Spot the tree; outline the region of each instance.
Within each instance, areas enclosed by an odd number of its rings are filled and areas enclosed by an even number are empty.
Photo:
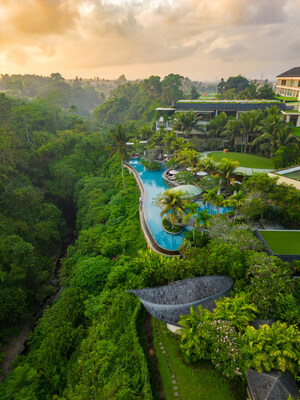
[[[198,166],[199,171],[204,171],[211,174],[212,172],[216,170],[217,163],[216,163],[212,157],[206,157],[198,161],[197,168]]]
[[[162,87],[162,94],[161,98],[164,104],[167,104],[172,105],[183,96],[183,91],[180,89],[183,77],[182,75],[176,74],[171,73],[164,78],[161,85]]]
[[[203,200],[204,204],[208,203],[210,204],[214,207],[215,205],[219,204],[219,198],[218,200],[219,195],[218,193],[219,189],[217,186],[213,189],[208,191],[203,195]]]
[[[191,89],[191,91],[190,96],[189,96],[191,100],[195,100],[199,98],[200,96],[200,95],[195,86],[193,85]]]
[[[260,150],[264,153],[272,157],[277,150],[282,146],[285,146],[297,149],[299,149],[300,141],[294,134],[294,127],[289,123],[285,122],[282,115],[277,113],[270,112],[266,118],[262,120],[259,130],[262,134],[252,142],[252,146],[257,146],[258,144]]]
[[[187,202],[184,198],[184,194],[182,191],[178,191],[173,189],[167,189],[163,194],[159,196],[156,202],[158,206],[163,208],[161,212],[161,216],[168,214],[170,215],[170,222],[174,225],[178,220],[179,216],[181,216],[185,213],[185,209]]]
[[[177,152],[176,158],[178,161],[178,163],[190,168],[191,173],[194,173],[194,171],[198,163],[201,156],[201,154],[196,151],[192,149],[184,149]]]
[[[238,123],[238,128],[240,132],[240,135],[244,137],[245,142],[244,149],[244,153],[248,152],[247,151],[247,147],[250,139],[256,136],[259,130],[259,125],[262,120],[263,116],[262,112],[260,110],[256,111],[251,111],[248,113],[241,113],[239,114]]]
[[[199,206],[197,203],[187,203],[186,205],[187,213],[184,217],[182,221],[186,223],[188,220],[192,219],[193,233],[193,242],[195,246],[195,226],[196,222],[195,221],[195,217],[197,213]]]
[[[235,213],[234,222],[235,222],[237,214],[238,208],[245,202],[248,197],[248,196],[244,194],[242,190],[239,190],[237,193],[229,197],[229,199],[228,199],[233,207],[235,208]]]
[[[116,154],[117,154],[121,164],[122,172],[122,177],[124,189],[126,189],[125,183],[124,172],[123,160],[125,161],[129,159],[129,155],[128,155],[126,143],[127,143],[130,137],[127,133],[124,128],[121,124],[119,124],[116,130],[112,130],[109,135],[108,138],[111,143],[110,144],[106,146],[106,150],[110,151],[109,159],[111,159],[115,153]]]
[[[211,137],[220,138],[227,124],[230,119],[226,114],[227,113],[223,112],[219,114],[208,123],[206,131],[208,136]]]
[[[224,93],[226,82],[225,84],[224,78],[221,78],[221,80],[218,84],[217,87],[218,93],[223,94],[223,91]]]
[[[190,136],[192,129],[195,129],[199,131],[203,130],[203,128],[197,125],[200,118],[197,115],[193,110],[188,111],[190,112],[180,112],[175,114],[174,117],[173,126],[172,126],[175,131],[179,131],[184,133],[186,137],[190,137]]]
[[[238,93],[241,92],[249,86],[249,82],[248,79],[240,75],[237,76],[228,78],[225,84],[225,90],[231,89],[235,89]]]
[[[241,93],[240,97],[246,99],[256,99],[257,97],[257,90],[258,84],[251,82],[248,87],[245,88]]]
[[[257,98],[262,99],[271,99],[269,100],[275,99],[275,94],[271,86],[266,83],[264,83],[264,85],[259,88],[257,92]]]
[[[220,175],[226,180],[227,184],[229,184],[236,169],[237,168],[239,167],[239,162],[226,158],[222,158],[221,162],[217,165],[217,170]]]
[[[240,135],[240,126],[238,120],[234,118],[235,119],[230,119],[226,124],[224,129],[221,133],[221,136],[225,138],[227,140],[229,140],[231,146],[234,146],[234,150],[237,151],[238,139]]]
[[[195,225],[196,229],[198,226],[202,231],[202,236],[203,234],[205,229],[206,231],[209,227],[209,221],[212,217],[213,216],[209,214],[207,209],[206,209],[202,211],[198,211],[195,217]]]

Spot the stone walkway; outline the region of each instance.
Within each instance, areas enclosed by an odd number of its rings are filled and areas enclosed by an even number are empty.
[[[272,169],[264,169],[252,168],[242,167],[238,167],[235,172],[239,172],[244,174],[245,175],[252,175],[255,173],[266,173],[271,172],[274,170]],[[207,151],[205,152],[201,152],[201,155],[204,157],[213,152],[217,152],[217,151]],[[226,153],[224,153],[224,157],[226,157]],[[223,151],[219,151],[218,152],[222,152]]]
[[[168,366],[168,367],[172,381],[172,385],[174,393],[174,399],[180,399],[179,392],[177,384],[176,376],[175,375],[169,360],[167,352],[164,347],[161,341],[159,325],[159,323],[156,319],[155,322],[155,331],[156,337],[158,341],[158,344],[163,355],[165,359]]]

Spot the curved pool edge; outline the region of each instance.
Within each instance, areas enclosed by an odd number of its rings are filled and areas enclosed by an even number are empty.
[[[171,257],[175,256],[179,256],[180,254],[178,250],[170,250],[166,249],[159,245],[153,236],[149,228],[145,217],[144,210],[144,200],[145,192],[143,184],[138,173],[134,167],[129,164],[125,162],[124,165],[133,175],[137,183],[141,193],[142,199],[142,203],[139,208],[140,221],[142,230],[146,241],[149,247],[154,251],[165,256]]]

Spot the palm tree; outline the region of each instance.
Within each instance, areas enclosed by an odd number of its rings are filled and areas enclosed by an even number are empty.
[[[222,158],[221,162],[217,165],[217,170],[219,174],[220,175],[225,178],[225,179],[228,185],[229,184],[231,180],[235,170],[239,167],[239,162],[226,158]]]
[[[235,222],[237,214],[238,208],[245,202],[248,197],[248,196],[245,195],[242,190],[239,190],[237,193],[230,196],[228,200],[235,209],[235,211],[234,222]]]
[[[202,230],[202,234],[203,236],[204,230],[207,230],[209,226],[209,221],[212,217],[213,216],[209,214],[207,209],[206,209],[202,211],[198,211],[198,212],[195,217],[195,227],[200,227],[200,229]]]
[[[238,126],[240,133],[241,137],[242,135],[245,140],[244,151],[245,154],[247,151],[247,147],[249,143],[249,139],[254,136],[256,137],[259,131],[259,125],[263,117],[263,113],[259,110],[255,111],[252,110],[248,113],[240,113],[239,115],[238,122]]]
[[[201,154],[196,151],[192,149],[184,149],[182,150],[177,152],[177,157],[178,163],[190,168],[192,174],[194,171],[198,163],[201,156]]]
[[[224,111],[212,119],[207,126],[206,132],[209,137],[213,137],[220,138],[221,135],[224,130],[226,125],[229,120],[229,118]]]
[[[193,242],[195,246],[195,228],[196,226],[195,217],[197,213],[199,206],[197,203],[187,203],[186,205],[186,209],[188,210],[187,214],[184,216],[183,221],[185,224],[188,220],[192,219],[193,233]]]
[[[237,151],[238,139],[241,135],[239,123],[237,119],[230,119],[225,126],[224,130],[221,132],[221,136],[225,138],[227,140],[229,140],[231,147],[232,145],[234,146],[234,150]]]
[[[269,155],[272,157],[279,147],[283,146],[299,148],[300,141],[293,133],[294,127],[290,123],[286,123],[282,116],[278,114],[269,114],[267,118],[263,120],[260,127],[261,135],[253,141],[252,146],[259,145],[259,149],[264,153]]]
[[[184,133],[186,137],[190,137],[190,136],[192,129],[203,130],[203,128],[197,125],[200,118],[193,110],[188,111],[190,112],[180,112],[175,114],[174,117],[173,126],[172,126],[175,131],[179,131]]]
[[[199,171],[204,171],[208,173],[211,173],[216,170],[216,163],[212,157],[205,157],[198,162],[197,167]]]
[[[179,137],[177,137],[171,142],[170,147],[171,152],[175,152],[175,153],[180,150],[191,148],[191,144],[184,139],[185,138]]]
[[[219,188],[216,186],[211,190],[207,191],[203,196],[203,203],[206,204],[206,203],[211,204],[213,209],[216,204],[218,196],[218,192]]]
[[[170,223],[175,224],[178,220],[179,216],[182,216],[185,212],[185,207],[187,202],[184,198],[184,193],[181,191],[177,191],[172,188],[167,190],[161,195],[157,198],[157,205],[163,208],[160,214],[162,216],[166,214],[170,215]]]
[[[127,149],[126,143],[127,143],[130,137],[127,133],[124,126],[120,124],[119,123],[116,130],[111,130],[110,134],[108,136],[109,141],[110,139],[110,144],[106,146],[106,150],[110,150],[109,159],[110,159],[115,155],[113,154],[117,154],[119,159],[121,163],[122,173],[122,177],[124,189],[126,189],[124,175],[124,170],[123,161],[129,160],[129,155]]]
[[[146,125],[144,126],[140,129],[139,134],[140,139],[146,140],[150,139],[153,134],[153,130],[150,126]]]
[[[172,143],[176,140],[176,136],[173,130],[171,131],[166,133],[162,141],[162,142],[164,145],[165,151],[169,152],[171,151]]]

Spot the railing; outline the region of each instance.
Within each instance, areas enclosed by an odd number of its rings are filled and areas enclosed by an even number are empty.
[[[156,252],[170,257],[179,255],[179,252],[176,250],[169,250],[162,247],[158,244],[153,236],[151,231],[148,226],[144,213],[144,200],[145,194],[144,187],[141,180],[139,175],[133,166],[125,162],[124,165],[134,176],[139,187],[141,194],[142,198],[142,202],[140,203],[140,207],[139,212],[141,225],[146,241],[148,245],[152,250]]]

